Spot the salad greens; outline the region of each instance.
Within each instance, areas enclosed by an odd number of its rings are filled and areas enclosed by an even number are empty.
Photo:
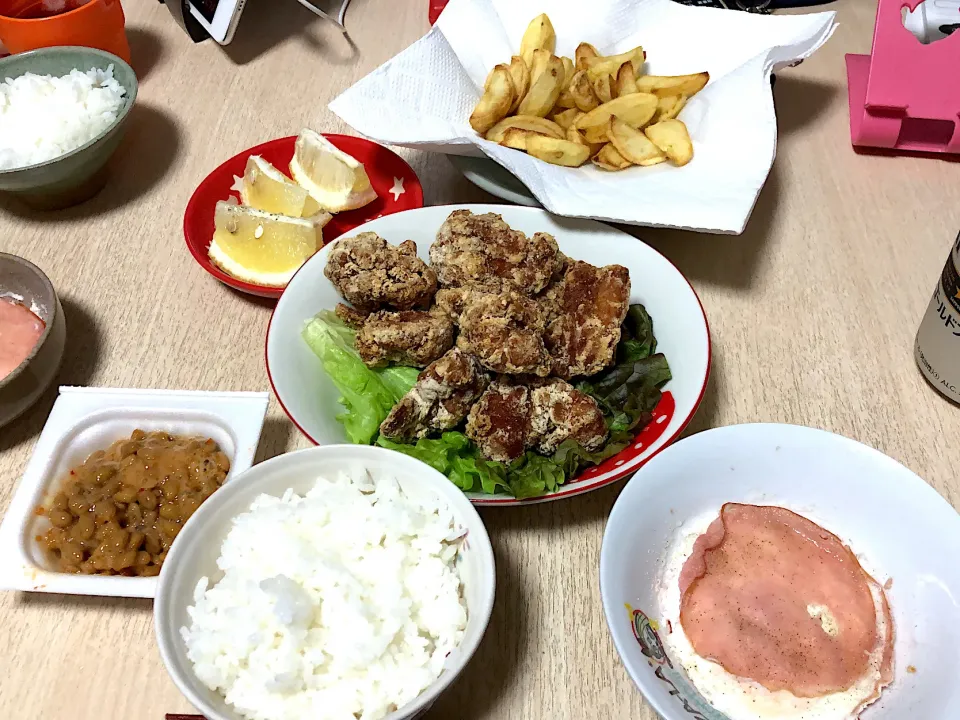
[[[621,331],[621,339],[616,350],[616,362],[612,367],[577,384],[577,388],[593,397],[597,401],[608,420],[611,432],[624,432],[638,430],[648,423],[661,397],[661,388],[672,376],[665,356],[655,352],[657,344],[653,331],[652,320],[642,305],[637,304],[630,307]]]
[[[323,367],[341,394],[339,401],[345,410],[336,417],[343,424],[349,441],[359,444],[372,444],[378,434],[380,425],[400,398],[415,384],[419,369],[399,366],[373,370],[364,364],[355,348],[355,331],[344,323],[331,311],[321,311],[303,330],[304,340],[321,361]]]
[[[400,399],[415,383],[419,369],[400,366],[378,369],[367,368],[354,347],[355,332],[329,311],[321,311],[305,328],[303,336],[342,395],[340,401],[346,410],[336,417],[342,423],[351,442],[377,445],[413,456],[448,476],[453,483],[466,492],[505,493],[521,499],[536,497],[555,490],[585,467],[598,464],[615,455],[629,445],[635,433],[648,423],[661,396],[660,387],[672,377],[665,356],[656,352],[657,345],[651,318],[642,305],[632,305],[624,322],[615,364],[603,372],[579,383],[577,388],[595,398],[606,418],[611,433],[607,443],[599,452],[590,453],[573,440],[564,441],[551,457],[529,451],[511,463],[494,462],[481,457],[474,443],[460,431],[447,431],[438,438],[422,438],[413,443],[396,442],[379,435],[379,426]]]
[[[505,492],[520,499],[540,496],[555,490],[568,479],[574,477],[582,467],[597,464],[619,452],[629,444],[631,436],[624,434],[608,442],[606,446],[596,453],[589,453],[572,439],[561,444],[550,458],[531,451],[509,464],[487,460],[481,457],[472,441],[461,432],[451,431],[442,434],[440,438],[421,438],[415,444],[399,443],[380,436],[377,445],[415,457],[448,476],[453,483],[466,492],[482,492],[488,494]]]

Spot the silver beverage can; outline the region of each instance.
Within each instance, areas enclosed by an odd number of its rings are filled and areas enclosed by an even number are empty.
[[[960,403],[960,233],[958,235],[935,290],[934,294],[923,318],[915,341],[915,357],[921,372],[936,389],[950,400]]]

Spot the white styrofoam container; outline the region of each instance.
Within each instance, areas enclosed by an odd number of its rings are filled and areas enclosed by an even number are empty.
[[[72,574],[57,571],[34,538],[50,527],[48,520],[36,514],[35,509],[51,498],[57,489],[57,481],[94,451],[105,448],[139,428],[148,432],[161,430],[183,435],[199,435],[214,439],[232,463],[226,482],[252,466],[269,400],[269,393],[183,391],[61,387],[59,396],[50,414],[0,528],[0,589],[88,595],[153,598],[158,581],[156,577],[128,577]]]

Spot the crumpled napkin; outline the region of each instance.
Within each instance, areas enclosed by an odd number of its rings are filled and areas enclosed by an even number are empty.
[[[777,128],[769,77],[772,71],[809,56],[829,39],[836,26],[834,12],[786,16],[766,16],[708,8],[683,6],[668,0],[594,0],[562,3],[531,0],[452,0],[428,34],[331,101],[329,108],[360,133],[379,142],[452,154],[477,155],[481,151],[521,179],[546,209],[556,214],[632,224],[740,234],[744,228],[775,157]],[[490,68],[518,53],[521,37],[531,18],[547,11],[557,33],[557,54],[571,56],[581,41],[593,43],[602,54],[614,54],[642,44],[647,53],[646,74],[670,75],[709,71],[711,79],[706,88],[691,99],[680,115],[690,131],[695,153],[694,160],[680,169],[669,163],[615,172],[602,171],[589,163],[578,169],[557,167],[483,139],[467,123]]]

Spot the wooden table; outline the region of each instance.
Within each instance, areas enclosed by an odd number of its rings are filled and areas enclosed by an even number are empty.
[[[956,203],[960,166],[939,160],[858,156],[850,149],[843,53],[869,51],[875,2],[840,0],[840,29],[814,58],[781,74],[775,88],[780,134],[778,157],[746,232],[738,238],[647,230],[636,232],[673,260],[695,285],[710,319],[715,352],[710,387],[689,432],[732,423],[763,421],[804,424],[835,431],[877,447],[923,476],[955,506],[960,505],[960,411],[926,385],[912,358],[913,337],[960,221]],[[112,183],[98,198],[74,210],[35,218],[0,210],[0,246],[43,267],[59,291],[67,318],[68,346],[58,384],[235,390],[267,390],[262,345],[271,305],[226,289],[198,268],[183,244],[180,218],[195,185],[216,165],[245,147],[310,126],[327,132],[344,130],[325,104],[345,88],[422,35],[428,29],[426,1],[355,0],[346,18],[352,42],[290,0],[251,1],[232,47],[191,43],[156,1],[125,2],[134,63],[143,83],[127,137],[114,162]],[[568,720],[654,718],[617,658],[603,619],[598,588],[598,561],[604,523],[622,483],[570,501],[484,512],[496,553],[499,586],[493,620],[470,670],[427,717]],[[165,712],[191,711],[166,675],[154,643],[150,601],[6,593],[0,597],[0,717],[12,720],[159,720]],[[22,420],[0,431],[0,508],[6,508],[56,395],[52,390]],[[428,204],[492,200],[460,177],[443,157],[404,151],[422,179]],[[258,459],[308,445],[272,401]]]

